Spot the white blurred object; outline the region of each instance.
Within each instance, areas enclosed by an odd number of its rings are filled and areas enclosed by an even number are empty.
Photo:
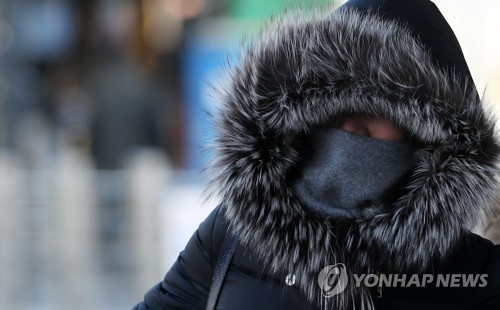
[[[164,273],[170,268],[177,258],[179,254],[185,247],[190,238],[199,226],[216,206],[218,200],[215,196],[207,202],[203,201],[202,194],[204,186],[202,178],[196,176],[201,173],[196,171],[186,171],[182,173],[178,172],[176,175],[176,182],[171,184],[167,189],[165,193],[162,209],[162,232],[166,237],[168,242],[164,244],[165,255],[164,264],[165,269]]]
[[[96,208],[97,204],[94,188],[95,173],[87,155],[74,149],[66,147],[60,151],[59,157],[54,176],[55,211],[52,215],[56,217],[54,231],[54,235],[56,242],[55,253],[51,253],[52,263],[56,262],[56,274],[60,280],[58,289],[63,305],[72,305],[71,309],[88,309],[91,298],[90,286],[95,281],[91,276],[93,267],[95,263],[97,237],[95,224],[97,216]]]
[[[16,198],[20,193],[20,188],[19,184],[20,178],[20,170],[17,162],[11,154],[3,150],[0,150],[0,271],[0,309],[13,309],[15,302],[14,297],[17,296],[21,288],[19,278],[16,269],[16,262],[18,262],[18,253],[16,250],[16,244],[15,227],[19,220],[18,209],[16,205]]]
[[[137,294],[137,300],[141,299],[145,291],[161,279],[162,270],[161,266],[162,256],[161,246],[164,242],[164,237],[160,232],[161,219],[160,214],[161,201],[163,192],[171,173],[170,165],[160,151],[154,149],[142,148],[130,155],[125,163],[126,171],[125,194],[127,196],[130,224],[125,230],[130,233],[130,253],[134,267],[132,278],[134,294]]]

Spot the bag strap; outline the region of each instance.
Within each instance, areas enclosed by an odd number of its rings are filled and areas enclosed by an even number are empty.
[[[208,293],[207,310],[215,310],[215,307],[219,298],[220,292],[230,264],[236,249],[237,242],[235,238],[228,232],[225,237],[219,254],[212,279],[212,283],[210,287],[210,292]]]
[[[214,310],[226,275],[237,245],[237,240],[228,232],[225,237],[219,255],[215,268],[208,297],[207,305],[206,310]]]

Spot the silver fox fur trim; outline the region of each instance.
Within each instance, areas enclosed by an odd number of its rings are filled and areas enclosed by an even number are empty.
[[[458,239],[475,225],[479,213],[492,205],[495,188],[496,163],[500,148],[494,137],[494,124],[485,114],[478,96],[464,90],[472,84],[435,65],[425,47],[400,24],[379,18],[376,14],[364,14],[350,10],[330,12],[289,12],[274,20],[267,26],[259,39],[245,47],[239,65],[231,68],[229,84],[220,90],[223,106],[216,116],[218,134],[215,145],[215,157],[210,167],[212,177],[208,191],[221,197],[230,230],[244,246],[254,251],[261,262],[276,276],[294,270],[300,289],[312,302],[325,309],[370,309],[373,305],[368,290],[349,286],[345,292],[327,300],[322,297],[317,281],[318,272],[327,265],[343,262],[352,273],[386,270],[393,272],[422,271],[435,261],[446,257]],[[301,206],[288,184],[290,173],[301,159],[301,142],[314,127],[324,125],[336,115],[361,114],[383,116],[393,120],[419,142],[418,161],[399,199],[392,205],[380,205],[374,202],[369,216],[356,220],[333,221],[318,217]]]

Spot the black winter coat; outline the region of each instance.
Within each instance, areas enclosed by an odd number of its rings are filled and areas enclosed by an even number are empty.
[[[461,240],[446,261],[433,267],[433,274],[487,274],[487,287],[463,288],[456,287],[444,288],[428,287],[382,288],[382,297],[377,297],[380,292],[373,292],[373,299],[376,309],[410,310],[415,309],[437,310],[450,309],[485,309],[498,310],[500,305],[500,246],[495,246],[489,241],[469,232]],[[145,296],[143,302],[136,306],[135,310],[158,309],[205,309],[213,273],[224,238],[228,228],[221,209],[217,207],[200,226],[161,283],[152,288]],[[286,284],[286,273],[280,277],[270,276],[252,254],[243,247],[238,246],[220,294],[217,309],[223,310],[230,309],[246,310],[265,309],[283,309],[290,310],[319,309],[310,304],[297,288]]]
[[[137,309],[204,309],[215,263],[226,231],[237,239],[239,245],[221,291],[218,309],[493,309],[500,310],[500,249],[484,239],[470,233],[481,215],[493,205],[497,190],[499,144],[495,137],[492,118],[485,114],[459,45],[451,29],[437,8],[429,0],[351,0],[336,12],[290,13],[273,20],[258,39],[245,48],[239,64],[230,70],[229,82],[221,91],[222,108],[216,116],[218,130],[209,191],[221,198],[221,209],[216,211],[202,224],[162,283],[148,293]],[[304,155],[304,142],[315,127],[326,126],[331,119],[347,114],[380,116],[390,119],[405,130],[418,147],[415,164],[405,183],[396,190],[394,203],[371,201],[365,205],[362,218],[341,220],[324,218],[302,205],[290,186],[290,179]],[[414,274],[456,274],[486,275],[487,287],[383,287],[381,299],[370,285],[355,286],[355,275]],[[330,298],[324,297],[324,286],[319,286],[318,277],[324,267],[344,263],[348,281],[345,290]],[[296,276],[292,286],[283,283],[288,274]]]

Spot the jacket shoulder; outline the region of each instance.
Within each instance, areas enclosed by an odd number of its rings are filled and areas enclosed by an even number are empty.
[[[185,248],[179,255],[176,261],[164,277],[164,280],[149,290],[144,297],[144,301],[137,305],[134,309],[140,310],[145,309],[205,309],[212,280],[213,273],[223,241],[227,231],[227,225],[224,219],[222,208],[219,206],[213,210],[209,216],[201,223],[199,227],[190,239]]]
[[[475,234],[469,234],[462,242],[462,248],[459,252],[458,265],[462,268],[456,269],[456,273],[466,273],[479,275],[485,280],[474,289],[473,302],[478,309],[500,309],[500,245],[494,245],[491,241],[479,236]]]
[[[500,309],[500,245],[495,245],[488,241],[488,246],[485,245],[485,261],[480,272],[483,275],[487,276],[486,286],[478,288],[476,294],[475,298],[480,309]]]

